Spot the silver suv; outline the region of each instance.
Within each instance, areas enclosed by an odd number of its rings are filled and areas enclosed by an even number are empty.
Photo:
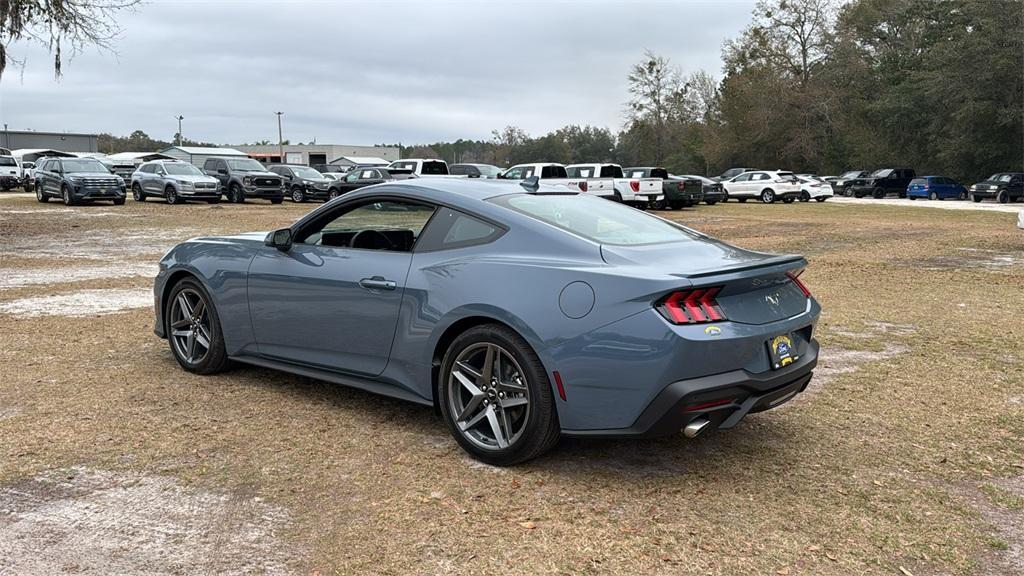
[[[221,196],[220,183],[216,178],[208,176],[191,164],[175,160],[156,160],[141,164],[131,177],[131,187],[134,200],[141,202],[151,196],[162,197],[170,204],[177,204],[190,200],[203,200],[212,204],[219,202]]]

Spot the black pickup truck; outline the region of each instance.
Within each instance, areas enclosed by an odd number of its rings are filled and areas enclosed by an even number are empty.
[[[878,199],[883,198],[890,194],[895,194],[900,198],[905,198],[907,194],[907,188],[911,180],[917,177],[914,170],[909,168],[886,168],[874,171],[866,177],[856,179],[848,183],[848,188],[856,198],[871,196]]]

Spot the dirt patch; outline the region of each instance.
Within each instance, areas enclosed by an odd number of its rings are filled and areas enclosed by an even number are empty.
[[[48,316],[69,316],[74,317],[116,313],[131,309],[152,306],[154,297],[149,289],[141,288],[137,289],[106,289],[84,290],[67,294],[23,298],[0,304],[0,313],[29,317]]]
[[[13,417],[19,414],[20,412],[19,408],[9,407],[0,408],[0,421],[2,421]]]
[[[914,326],[906,324],[900,324],[878,321],[866,321],[864,324],[865,330],[857,332],[840,328],[831,330],[834,334],[850,338],[867,339],[875,338],[879,335],[910,336],[917,332]]]
[[[993,271],[1003,271],[1009,268],[1024,267],[1024,253],[1015,253],[984,249],[972,248],[959,248],[960,254],[938,256],[914,262],[923,269],[928,270],[961,269],[979,269]]]
[[[142,228],[110,231],[92,231],[87,233],[54,235],[42,243],[38,237],[20,238],[6,246],[5,250],[23,257],[65,257],[71,253],[77,258],[120,262],[127,258],[164,253],[168,249],[181,242],[197,235],[198,230],[193,228],[184,228],[152,229]]]
[[[121,263],[91,266],[68,266],[56,268],[0,268],[0,290],[29,286],[54,284],[87,280],[118,278],[126,278],[139,276],[152,278],[156,275],[158,268],[156,264],[130,263]]]
[[[984,520],[996,529],[996,537],[990,541],[989,553],[982,558],[980,573],[990,575],[1017,576],[1024,573],[1024,511],[1018,508],[1008,507],[986,494],[984,488],[975,488],[968,491],[973,505],[981,514]],[[1024,499],[1024,475],[1013,478],[994,481],[989,483],[998,491],[1007,493],[1010,498]]]
[[[283,574],[295,571],[298,563],[291,550],[280,542],[277,534],[289,521],[287,513],[254,497],[211,492],[185,487],[168,478],[76,468],[46,474],[8,488],[0,488],[0,572],[26,575],[68,572],[91,574]]]

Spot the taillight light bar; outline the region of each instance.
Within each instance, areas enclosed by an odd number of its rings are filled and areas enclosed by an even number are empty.
[[[804,269],[798,269],[800,270],[790,271],[785,273],[802,292],[806,297],[810,297],[811,293],[807,286],[798,278],[804,271]]]
[[[720,291],[722,287],[712,287],[673,292],[659,302],[656,308],[666,319],[675,324],[697,324],[725,320],[725,316],[715,298]]]

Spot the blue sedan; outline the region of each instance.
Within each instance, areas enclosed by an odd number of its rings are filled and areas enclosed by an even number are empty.
[[[646,437],[730,428],[748,414],[776,407],[805,389],[817,362],[818,344],[812,335],[821,309],[799,277],[806,264],[804,257],[770,255],[731,246],[669,221],[619,204],[531,180],[520,182],[450,179],[423,179],[370,186],[328,202],[290,226],[276,231],[191,239],[175,247],[162,258],[155,284],[155,333],[167,340],[180,367],[197,374],[214,374],[240,362],[347,385],[436,407],[457,442],[474,457],[494,465],[511,465],[541,455],[563,437]]]
[[[907,190],[907,196],[912,200],[919,198],[927,198],[933,200],[954,199],[967,200],[967,189],[963,185],[951,178],[940,176],[926,176],[913,179],[909,184]]]

